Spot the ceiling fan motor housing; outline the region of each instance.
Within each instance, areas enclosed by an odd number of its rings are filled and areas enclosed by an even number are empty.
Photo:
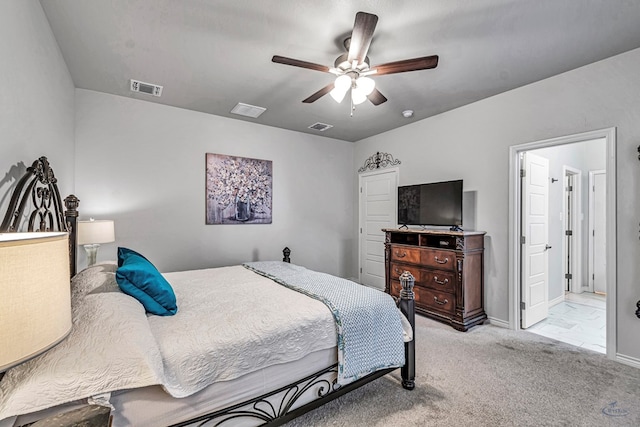
[[[355,66],[354,69],[353,64],[348,61],[348,53],[345,53],[336,58],[334,64],[335,68],[340,70],[344,72],[350,71],[354,71],[358,73],[364,72],[369,70],[370,64],[369,57],[365,57],[363,61]]]

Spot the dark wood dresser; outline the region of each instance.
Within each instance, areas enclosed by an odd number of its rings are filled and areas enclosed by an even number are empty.
[[[415,278],[415,298],[416,312],[437,320],[444,322],[461,331],[467,331],[470,327],[484,322],[487,318],[484,308],[483,278],[484,274],[484,232],[476,231],[404,230],[393,229],[382,229],[385,233],[385,291],[397,297],[401,288],[398,277],[405,271],[409,271]]]

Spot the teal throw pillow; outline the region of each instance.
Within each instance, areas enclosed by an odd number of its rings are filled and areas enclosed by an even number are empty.
[[[145,308],[147,312],[158,315],[165,316],[174,315],[177,311],[176,297],[171,286],[150,261],[140,254],[130,249],[118,247],[118,267],[116,271],[116,280],[119,286],[122,291],[138,300]]]

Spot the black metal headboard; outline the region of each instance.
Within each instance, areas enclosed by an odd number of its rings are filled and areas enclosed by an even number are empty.
[[[11,197],[7,211],[0,225],[0,232],[37,231],[63,231],[69,233],[70,272],[72,277],[76,272],[76,228],[77,224],[79,199],[73,195],[67,196],[64,200],[66,210],[63,210],[62,202],[53,170],[50,166],[47,158],[43,156],[38,159],[26,170],[26,174],[18,181]],[[32,211],[24,216],[27,204]],[[26,220],[26,226],[21,224]]]

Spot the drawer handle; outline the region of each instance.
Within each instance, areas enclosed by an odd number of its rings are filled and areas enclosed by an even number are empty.
[[[396,257],[401,258],[403,258],[407,256],[407,253],[405,252],[399,253],[401,252],[397,251],[395,253]]]
[[[447,257],[443,260],[439,259],[436,255],[435,260],[436,262],[440,264],[446,264],[449,260],[449,258]]]
[[[438,284],[442,285],[446,285],[449,281],[448,278],[446,278],[442,281],[438,280],[438,277],[436,276],[434,276],[433,280]]]
[[[448,302],[448,300],[446,299],[443,300],[445,301],[441,301],[437,298],[439,297],[434,296],[434,300],[437,304],[442,305],[447,304]]]
[[[394,267],[394,272],[399,275],[402,273],[402,269],[401,271],[398,267]]]

